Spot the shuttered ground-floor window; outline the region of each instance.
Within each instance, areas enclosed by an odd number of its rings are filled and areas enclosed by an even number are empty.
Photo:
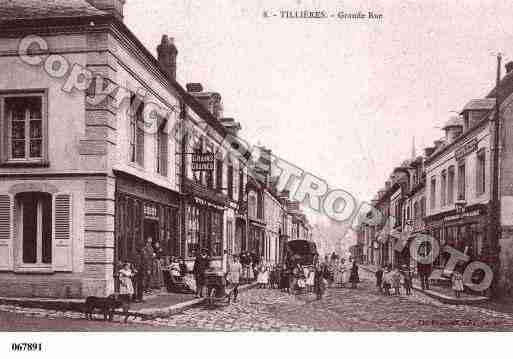
[[[72,203],[71,194],[53,194],[42,192],[22,192],[15,195],[0,195],[0,270],[34,270],[40,269],[59,271],[72,271]]]

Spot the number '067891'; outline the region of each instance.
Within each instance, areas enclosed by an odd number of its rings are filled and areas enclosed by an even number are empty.
[[[42,351],[42,344],[40,343],[12,343],[11,346],[11,351]]]

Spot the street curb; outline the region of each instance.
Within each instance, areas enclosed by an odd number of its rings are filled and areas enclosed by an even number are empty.
[[[0,297],[0,304],[7,305],[11,305],[28,308],[37,308],[49,310],[83,312],[83,308],[85,301],[84,299],[62,299],[40,298],[28,298],[24,297],[18,298]],[[128,315],[132,317],[138,317],[144,320],[150,319],[167,317],[184,311],[190,308],[203,303],[207,298],[196,298],[191,300],[162,308],[146,308],[139,311],[132,312],[128,312]],[[249,283],[239,287],[239,293],[250,289],[256,286],[258,283]],[[121,311],[115,311],[115,314],[123,316],[125,313]]]
[[[424,290],[419,286],[413,283],[413,289],[424,294],[445,304],[456,305],[466,305],[481,304],[490,301],[490,298],[486,297],[477,296],[474,298],[453,298],[431,290]],[[375,273],[375,270],[362,266],[359,267],[371,273]]]
[[[205,298],[196,298],[189,301],[176,304],[168,307],[160,308],[147,308],[137,312],[135,312],[139,315],[136,315],[147,319],[162,318],[168,317],[182,312],[188,309],[197,305],[203,304],[207,299]],[[249,283],[239,287],[239,293],[250,289],[258,285],[255,283]],[[122,315],[122,312],[115,312]]]

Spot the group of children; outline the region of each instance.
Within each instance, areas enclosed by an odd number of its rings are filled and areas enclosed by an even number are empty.
[[[412,276],[410,268],[397,269],[397,268],[393,269],[389,267],[384,271],[382,267],[379,267],[375,274],[376,278],[376,285],[379,291],[383,293],[385,296],[396,295],[401,295],[401,286],[404,287],[406,295],[411,295],[412,285]],[[456,298],[459,298],[464,290],[463,277],[460,271],[455,270],[451,277],[451,282]],[[393,295],[391,291],[393,288]]]
[[[398,296],[401,295],[401,286],[404,287],[406,295],[411,295],[412,283],[412,277],[409,268],[407,269],[399,270],[398,268],[394,269],[388,267],[385,272],[381,266],[375,273],[376,277],[376,285],[379,291],[383,293],[385,296],[396,295]]]
[[[257,282],[258,288],[278,288],[280,283],[280,272],[277,266],[271,265],[260,264],[257,268]]]
[[[257,288],[264,289],[266,288],[271,289],[279,289],[286,290],[292,286],[300,290],[308,292],[313,292],[315,279],[315,271],[314,267],[297,265],[291,270],[286,268],[285,266],[281,267],[276,265],[270,265],[260,264],[257,269]]]

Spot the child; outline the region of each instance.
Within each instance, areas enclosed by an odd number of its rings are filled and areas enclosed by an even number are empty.
[[[463,278],[460,272],[456,271],[455,271],[452,276],[452,287],[455,292],[455,294],[456,298],[460,298],[461,292],[463,292],[464,288],[463,283]]]
[[[267,283],[265,273],[266,275],[266,267],[265,269],[264,265],[260,265],[258,269],[257,278],[257,284],[259,289],[263,289]]]
[[[119,271],[120,288],[119,291],[120,295],[119,296],[120,300],[123,304],[123,310],[126,315],[125,318],[126,323],[128,319],[128,313],[132,296],[134,295],[134,290],[132,280],[132,278],[135,274],[129,262],[125,262],[123,266]]]
[[[394,288],[394,295],[395,295],[399,296],[400,294],[401,276],[402,278],[401,274],[398,269],[396,269],[393,271],[392,278],[392,284]]]

